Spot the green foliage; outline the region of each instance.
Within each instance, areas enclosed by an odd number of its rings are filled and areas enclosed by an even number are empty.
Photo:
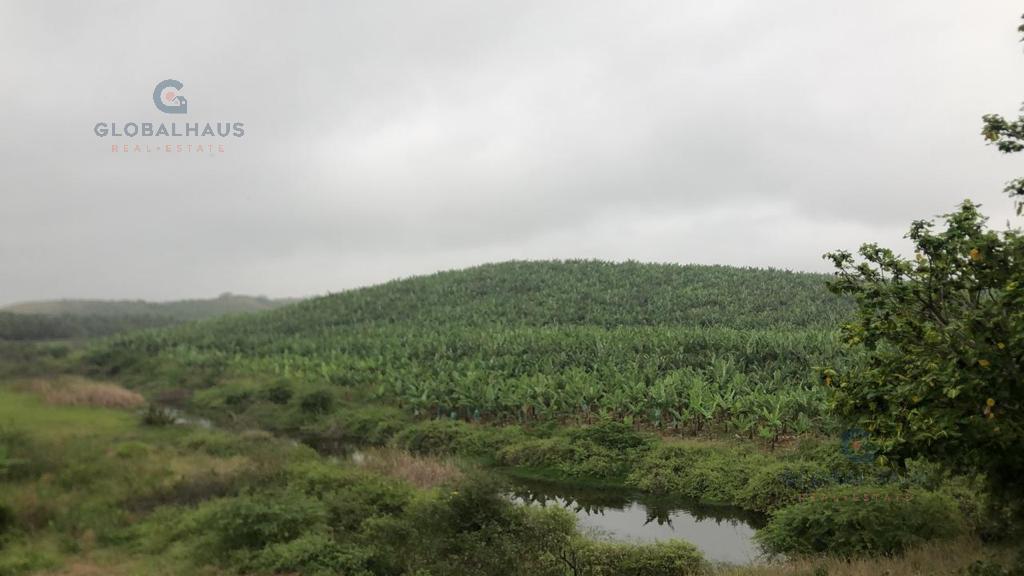
[[[441,420],[435,420],[421,423],[401,431],[395,438],[395,445],[417,454],[451,454],[456,452],[459,446],[472,432],[469,425],[459,421]]]
[[[963,473],[985,472],[997,493],[1019,501],[1019,480],[1024,473],[1024,453],[1017,448],[1024,442],[1024,381],[1019,377],[1024,343],[1024,239],[1018,230],[989,231],[976,206],[967,201],[955,212],[945,216],[946,230],[935,231],[931,222],[915,221],[908,236],[915,244],[916,257],[909,261],[871,243],[862,247],[860,264],[847,252],[829,254],[839,269],[831,290],[855,298],[859,307],[856,320],[844,329],[848,345],[866,350],[866,361],[847,370],[826,371],[825,380],[833,386],[836,412],[869,432],[881,451],[897,465],[907,458],[921,456]]]
[[[282,405],[288,404],[293,394],[292,388],[287,383],[278,383],[266,390],[266,399],[275,404]]]
[[[580,544],[577,556],[571,564],[573,574],[593,576],[684,576],[706,573],[706,563],[692,544],[676,540],[643,545],[597,542],[585,542]]]
[[[0,548],[2,548],[4,536],[13,528],[15,521],[13,509],[1,502],[0,503]]]
[[[738,503],[748,481],[756,472],[767,464],[768,458],[757,453],[739,449],[719,449],[703,446],[677,445],[664,445],[653,451],[643,459],[627,478],[627,484],[655,494],[672,494],[711,503]],[[754,504],[753,500],[744,502],[749,505]],[[754,508],[760,512],[765,509]]]
[[[9,312],[0,311],[0,340],[19,341],[61,340],[70,339],[100,337],[128,331],[169,326],[175,323],[173,319],[156,316],[125,316],[119,317],[97,316],[16,314]]]
[[[1001,115],[995,114],[984,115],[982,133],[987,143],[996,145],[999,151],[1005,153],[1016,153],[1024,150],[1024,115],[1019,115],[1016,120],[1008,120]],[[1012,197],[1017,197],[1017,215],[1024,213],[1024,178],[1018,178],[1006,184],[1004,191]],[[1024,25],[1020,25],[1017,30],[1024,34]]]
[[[334,405],[334,396],[329,390],[316,390],[305,395],[301,398],[300,405],[302,411],[308,414],[319,415],[330,413]]]
[[[401,524],[396,526],[393,522],[376,524],[373,533],[395,550],[390,557],[400,564],[391,568],[397,573],[413,573],[417,568],[435,574],[553,576],[565,574],[557,556],[569,546],[575,535],[573,516],[559,509],[538,509],[515,505],[501,495],[501,486],[485,478],[471,478],[440,499],[419,499],[413,502]]]
[[[142,416],[141,420],[144,425],[157,427],[174,425],[176,419],[173,413],[166,408],[158,406],[154,404],[149,404]]]
[[[839,556],[894,554],[931,539],[953,537],[963,532],[964,524],[955,502],[946,496],[917,489],[903,491],[889,487],[834,487],[815,492],[812,498],[776,511],[767,526],[756,534],[755,538],[769,553],[795,555],[829,554]]]
[[[524,439],[526,435],[516,426],[494,427],[470,424],[455,420],[435,420],[420,422],[406,427],[394,436],[393,442],[395,446],[417,454],[430,454],[434,455],[457,454],[488,458],[501,448]]]
[[[321,451],[335,452],[354,444],[379,446],[388,443],[396,434],[412,425],[412,421],[408,414],[394,407],[377,405],[352,405],[346,404],[341,406],[327,417],[303,428],[301,433],[305,442]]]
[[[150,317],[167,318],[179,321],[190,321],[206,319],[224,315],[269,310],[296,302],[294,299],[270,299],[259,296],[250,296],[225,293],[216,298],[184,300],[167,302],[150,302],[139,300],[66,300],[29,302],[7,306],[3,310],[23,315],[104,318]]]
[[[649,448],[653,442],[652,438],[634,431],[630,426],[616,421],[606,420],[594,425],[578,428],[570,429],[568,433],[570,438],[574,442],[590,442],[601,447],[620,452],[624,452]]]
[[[734,502],[745,509],[766,512],[795,503],[804,495],[823,487],[836,483],[836,479],[825,466],[817,462],[796,461],[792,462],[776,462],[757,468],[736,493]]]
[[[233,498],[218,500],[203,509],[194,521],[211,535],[208,559],[213,560],[227,556],[243,558],[247,555],[273,544],[289,542],[308,532],[324,528],[327,520],[326,510],[314,499],[290,490],[256,495],[248,494]]]
[[[390,402],[416,417],[531,426],[548,422],[590,424],[605,417],[640,428],[687,433],[735,433],[774,445],[781,436],[827,430],[826,397],[811,367],[824,364],[837,344],[836,322],[850,313],[849,301],[829,295],[821,275],[722,267],[568,261],[564,262],[512,262],[404,280],[315,299],[263,314],[225,319],[120,338],[90,351],[86,365],[148,385],[203,388],[234,378],[284,379],[295,384],[297,390],[344,387],[347,400]]]
[[[293,300],[271,300],[264,298],[226,294],[216,299],[155,303],[139,301],[101,301],[73,300],[25,303],[7,307],[0,311],[0,341],[33,341],[95,338],[131,331],[169,326],[183,322],[211,318],[224,315],[270,310],[293,302]]]
[[[966,576],[1024,576],[1024,554],[1023,552],[1013,566],[1005,567],[1001,564],[995,561],[981,560],[976,561],[970,565],[967,569],[961,572]]]

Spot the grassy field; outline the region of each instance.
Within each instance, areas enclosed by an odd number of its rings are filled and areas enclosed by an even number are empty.
[[[504,263],[416,278],[309,300],[276,310],[134,333],[83,345],[0,343],[4,475],[1,492],[8,523],[1,576],[68,566],[125,574],[271,573],[390,575],[467,574],[774,574],[959,573],[975,560],[1011,558],[999,540],[1011,533],[1005,519],[991,513],[978,475],[955,476],[924,460],[910,460],[902,471],[884,465],[841,438],[844,428],[830,415],[822,368],[861,361],[838,347],[837,326],[851,311],[850,303],[827,293],[823,276],[766,270],[573,261]],[[767,519],[755,538],[774,560],[762,566],[714,567],[687,543],[640,545],[599,543],[580,537],[569,514],[516,507],[502,497],[493,469],[579,486],[607,486],[735,509]],[[167,425],[159,408],[140,416],[142,405],[172,407],[214,422],[214,430]],[[353,444],[362,448],[361,465],[335,457]],[[981,566],[972,575],[1004,575],[1002,568]]]
[[[73,378],[40,385],[38,380],[0,384],[0,509],[3,519],[0,547],[0,574],[134,575],[303,573],[307,574],[718,574],[760,576],[810,574],[956,574],[978,559],[1009,561],[1010,552],[964,536],[952,543],[924,544],[892,557],[854,560],[824,556],[752,567],[710,566],[688,547],[590,544],[575,533],[570,516],[561,511],[519,508],[498,497],[473,464],[456,458],[418,454],[396,447],[369,450],[358,465],[322,457],[305,447],[258,430],[225,431],[186,426],[143,426],[137,410],[63,404],[68,396],[47,395],[47,391],[100,386],[112,396],[120,394],[114,386]],[[84,396],[101,405],[107,401],[94,393]]]

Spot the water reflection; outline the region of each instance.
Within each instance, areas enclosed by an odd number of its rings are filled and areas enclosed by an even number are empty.
[[[615,541],[646,542],[673,539],[683,539],[696,545],[709,560],[734,563],[751,563],[759,560],[762,552],[752,539],[756,528],[763,526],[765,521],[763,516],[731,507],[708,505],[676,498],[663,498],[620,490],[578,488],[557,483],[515,480],[509,495],[514,501],[530,505],[563,507],[576,515],[580,529],[595,538]]]

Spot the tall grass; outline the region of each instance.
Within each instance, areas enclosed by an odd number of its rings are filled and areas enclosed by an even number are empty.
[[[452,485],[463,477],[463,473],[452,459],[433,456],[414,455],[406,451],[392,448],[374,448],[359,452],[354,461],[359,465],[380,474],[400,479],[418,488],[429,488],[445,485]]]
[[[98,382],[75,376],[63,376],[58,378],[45,380],[40,379],[31,381],[28,388],[43,399],[47,404],[71,406],[91,406],[109,408],[132,409],[145,405],[145,399],[139,394],[112,383]]]
[[[749,566],[723,567],[715,573],[719,576],[809,576],[813,575],[842,576],[877,576],[881,575],[920,576],[954,575],[965,574],[968,566],[979,560],[994,560],[1009,566],[1012,562],[1012,551],[985,546],[976,537],[964,537],[954,541],[930,542],[897,555],[856,559],[852,560],[830,556],[790,560],[776,564]]]

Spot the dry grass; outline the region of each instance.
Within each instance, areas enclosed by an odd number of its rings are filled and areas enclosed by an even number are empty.
[[[446,458],[413,455],[405,451],[388,448],[368,449],[361,453],[361,457],[353,459],[357,464],[378,473],[403,480],[419,488],[429,488],[451,484],[463,477],[462,472],[453,460]]]
[[[810,576],[823,573],[829,576],[915,576],[956,575],[976,560],[991,559],[1007,565],[1011,564],[1012,556],[1008,551],[986,547],[975,538],[963,538],[956,541],[934,542],[908,551],[901,556],[861,559],[849,561],[834,557],[800,560],[791,560],[783,563],[760,566],[725,567],[715,572],[716,576]]]
[[[74,376],[63,376],[55,379],[43,380],[34,380],[29,383],[29,389],[43,399],[46,403],[54,405],[77,406],[92,406],[109,408],[132,409],[145,405],[145,399],[139,394],[112,383],[97,382]]]

